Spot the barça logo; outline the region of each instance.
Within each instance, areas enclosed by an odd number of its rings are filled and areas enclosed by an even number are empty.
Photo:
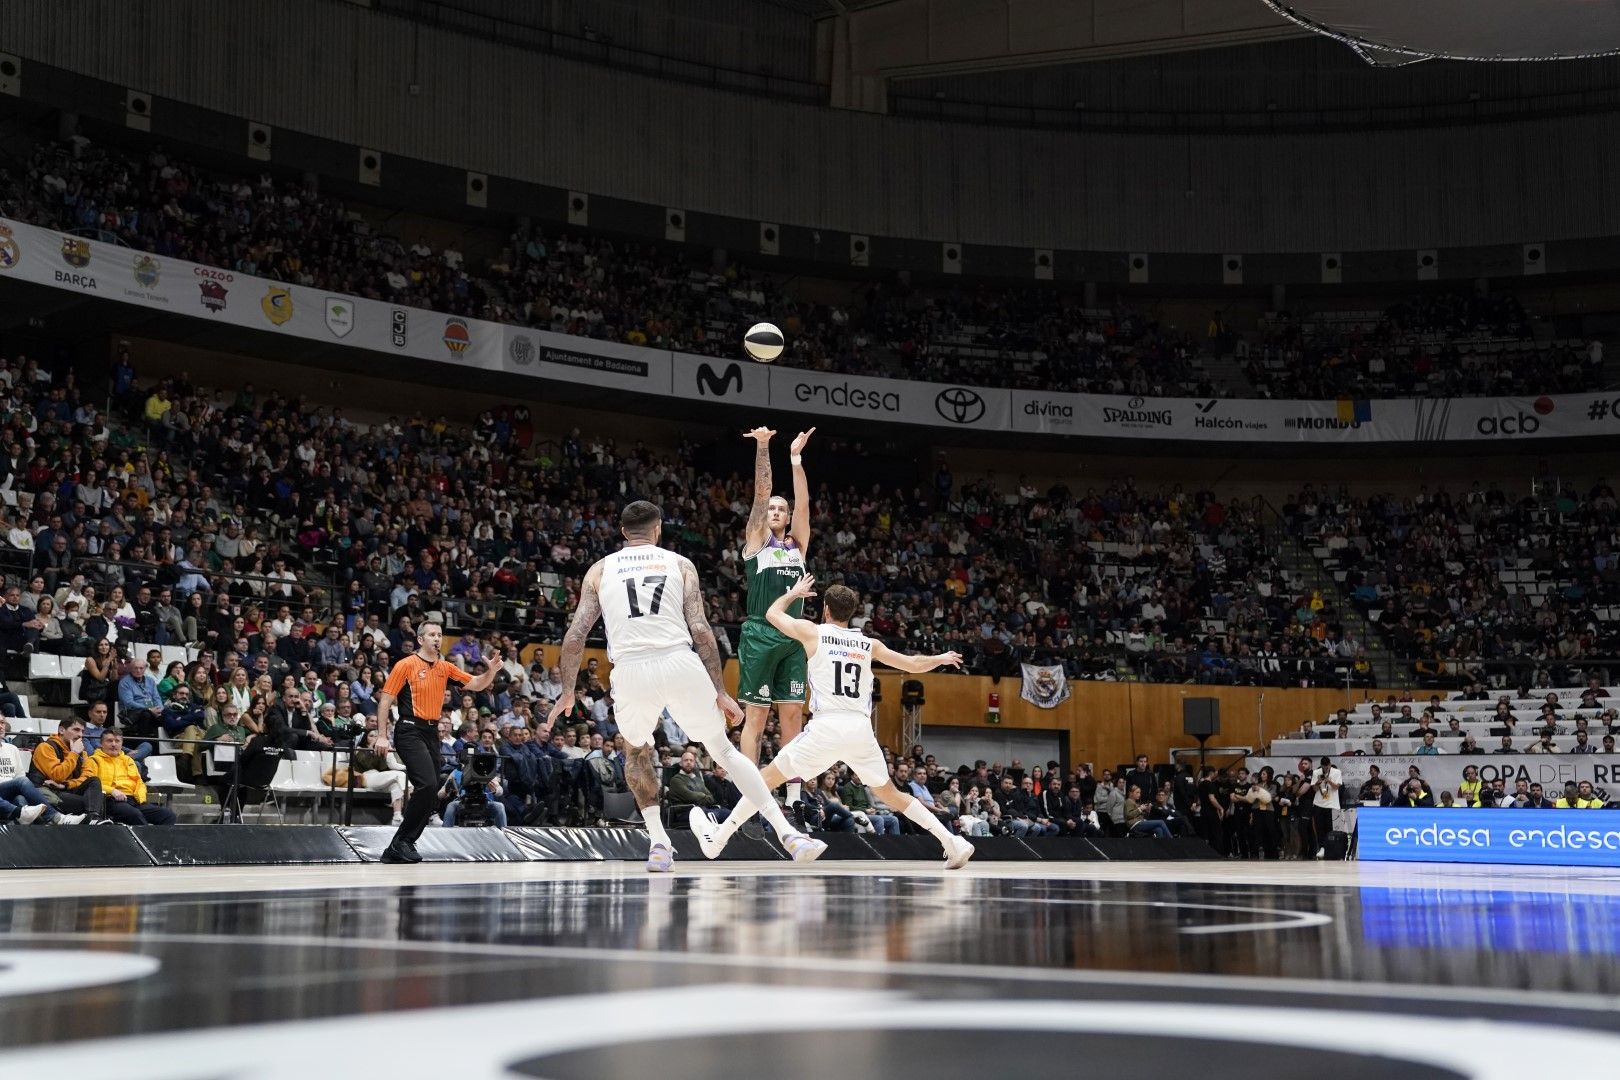
[[[11,270],[17,266],[21,258],[21,252],[12,232],[8,227],[0,226],[0,270]]]
[[[274,325],[281,326],[288,322],[293,316],[294,310],[293,299],[289,288],[272,286],[261,300],[261,307],[266,318]]]
[[[91,262],[91,250],[87,241],[81,238],[64,235],[62,238],[61,253],[63,260],[72,267],[83,268]]]
[[[443,334],[443,342],[452,354],[459,356],[467,350],[471,343],[470,331],[465,321],[458,318],[449,318],[446,322]]]
[[[151,288],[157,284],[160,279],[161,271],[161,265],[158,260],[147,254],[138,254],[135,258],[133,264],[133,275],[138,284],[145,288]]]

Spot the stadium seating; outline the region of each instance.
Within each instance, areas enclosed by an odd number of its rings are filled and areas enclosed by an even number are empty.
[[[733,260],[723,270],[701,264],[682,251],[620,243],[576,232],[548,236],[536,227],[489,241],[499,251],[471,260],[455,247],[387,235],[361,208],[270,177],[207,172],[155,146],[143,157],[79,140],[38,146],[23,173],[0,182],[0,214],[173,256],[302,284],[573,334],[706,353],[730,353],[744,326],[765,318],[781,322],[790,344],[782,363],[824,370],[983,385],[1119,394],[1208,397],[1247,393],[1245,385],[1214,385],[1205,369],[1206,357],[1234,349],[1249,357],[1248,380],[1259,396],[1316,398],[1527,393],[1585,389],[1597,385],[1600,365],[1588,363],[1585,342],[1533,338],[1524,313],[1511,298],[1423,297],[1382,310],[1273,316],[1255,344],[1221,327],[1218,311],[1207,334],[1178,329],[1125,304],[1092,308],[1051,290],[967,285],[953,290],[825,280],[808,289]]]

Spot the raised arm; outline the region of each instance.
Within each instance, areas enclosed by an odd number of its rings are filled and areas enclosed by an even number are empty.
[[[797,600],[813,596],[814,578],[807,574],[798,579],[790,590],[776,599],[767,611],[766,616],[770,624],[781,633],[797,640],[804,646],[807,658],[814,655],[819,643],[815,624],[807,620],[792,617],[787,612],[788,607]]]
[[[765,427],[757,427],[744,435],[756,442],[755,463],[755,485],[754,498],[745,533],[744,555],[751,555],[762,549],[767,542],[768,532],[766,517],[768,504],[772,494],[773,478],[769,452],[769,442],[776,432]]]
[[[484,659],[486,666],[485,672],[464,684],[464,689],[468,692],[476,693],[489,688],[493,683],[500,670],[501,651],[497,648],[492,650]],[[585,630],[588,634],[589,627]]]
[[[742,710],[726,690],[721,659],[715,633],[707,619],[702,589],[695,566],[690,560],[683,557],[680,562],[683,587],[683,613],[697,654],[709,675],[716,691],[717,704],[730,722],[739,723],[743,718]]]
[[[790,535],[795,539],[802,555],[807,559],[811,530],[811,506],[809,486],[802,460],[802,452],[810,437],[817,430],[813,427],[796,435],[791,445],[791,462],[793,487],[793,513],[790,525]]]
[[[563,689],[548,716],[549,721],[553,723],[573,709],[575,702],[575,689],[584,647],[589,633],[601,616],[599,589],[601,571],[599,563],[589,570],[581,586],[580,600],[574,617],[564,637],[559,664]]]
[[[873,659],[888,666],[911,673],[924,673],[939,667],[960,667],[962,660],[960,654],[953,652],[931,655],[913,655],[896,652],[881,642],[873,639]]]

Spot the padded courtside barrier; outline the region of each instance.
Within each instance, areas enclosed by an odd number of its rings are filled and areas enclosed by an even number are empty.
[[[1028,842],[1028,846],[1039,858],[1049,861],[1106,861],[1107,857],[1096,847],[1092,840],[1079,837],[1059,837],[1043,838]]]
[[[758,862],[769,862],[780,861],[786,858],[785,854],[769,840],[751,838],[741,833],[733,836],[715,862],[747,861]],[[695,835],[688,830],[670,830],[669,834],[677,860],[693,862],[709,862],[702,853]],[[641,857],[645,859],[645,851]]]
[[[134,829],[125,825],[71,826],[16,825],[0,826],[0,869],[20,869],[90,867],[148,867],[155,864],[149,853],[133,836]]]
[[[866,836],[866,841],[881,858],[890,861],[943,861],[944,855],[940,844],[933,836],[919,833],[894,836]]]
[[[1044,851],[1051,839],[1025,840],[1011,836],[970,837],[969,842],[975,846],[974,862],[1014,862],[1048,858]],[[938,854],[938,858],[943,858],[943,854]]]
[[[0,825],[0,869],[214,865],[312,865],[378,861],[395,830],[388,826],[262,825],[205,825],[130,827],[118,825],[53,827]],[[648,835],[638,828],[429,828],[416,845],[425,862],[640,862],[647,857]],[[1106,860],[1155,861],[1219,858],[1200,839],[1113,838],[1109,839],[974,837],[977,862],[1095,861]],[[835,832],[818,836],[830,845],[822,862],[891,860],[937,863],[944,857],[937,841],[930,835],[877,836]],[[788,858],[774,839],[753,839],[741,834],[734,837],[719,861],[782,863]],[[706,863],[691,832],[676,829],[670,833],[679,862]]]
[[[619,827],[591,828],[551,828],[513,827],[505,830],[507,837],[532,861],[640,861],[646,859],[650,846],[647,834],[644,830]]]
[[[499,829],[488,827],[473,828],[432,828],[425,830],[415,847],[424,862],[523,862],[530,861],[523,851]],[[364,826],[360,827],[337,827],[343,838],[366,863],[380,861],[381,856],[396,831],[392,826]]]
[[[322,826],[274,825],[234,825],[133,828],[136,841],[150,854],[153,864],[162,866],[287,865],[311,865],[361,862],[361,856],[334,828]]]

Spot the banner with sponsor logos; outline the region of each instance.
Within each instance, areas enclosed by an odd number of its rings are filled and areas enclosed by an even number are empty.
[[[1620,814],[1583,810],[1365,808],[1358,819],[1358,858],[1362,861],[1447,862],[1522,865],[1620,867]]]
[[[1176,440],[1203,445],[1259,442],[1339,444],[1516,440],[1620,435],[1620,391],[1518,398],[1461,398],[1319,401],[1201,399],[1079,394],[966,386],[835,374],[736,359],[705,357],[507,325],[333,293],[168,258],[0,218],[0,281],[7,277],[229,325],[411,358],[695,402],[718,402],[829,417],[843,417],[969,430],[1094,438]]]
[[[389,354],[495,370],[500,368],[504,328],[499,324],[344,295],[159,256],[116,245],[0,219],[0,275],[218,323]]]
[[[1403,755],[1372,757],[1333,757],[1334,765],[1341,771],[1346,789],[1354,795],[1370,776],[1374,765],[1387,785],[1405,782],[1411,767],[1416,766],[1437,797],[1442,790],[1456,793],[1466,767],[1477,766],[1482,780],[1488,783],[1502,777],[1511,796],[1519,779],[1541,784],[1547,797],[1556,800],[1563,792],[1565,782],[1587,780],[1614,798],[1620,798],[1620,755],[1582,754],[1530,755]],[[1292,756],[1250,757],[1245,763],[1252,773],[1269,764],[1275,774],[1296,772],[1301,756],[1309,756],[1314,766],[1321,754]]]

